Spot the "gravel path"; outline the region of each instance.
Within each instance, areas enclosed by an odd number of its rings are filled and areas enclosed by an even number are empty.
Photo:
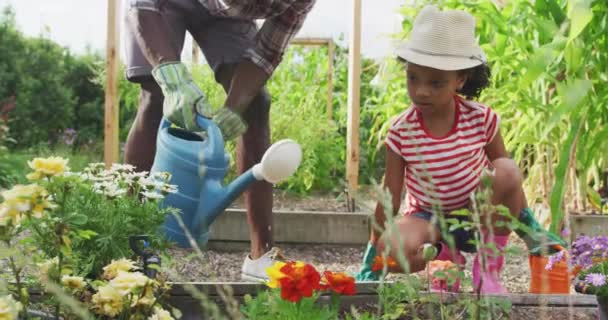
[[[221,252],[216,250],[210,250],[202,252],[202,258],[189,249],[171,248],[168,255],[172,261],[167,261],[164,265],[172,280],[185,281],[231,281],[240,282],[241,266],[245,257],[248,253],[246,250]],[[359,269],[363,254],[364,246],[306,245],[279,246],[285,256],[291,259],[304,261],[312,264],[319,270],[343,271],[354,275]],[[530,277],[528,263],[524,245],[516,236],[512,236],[510,242],[504,268],[502,274],[503,283],[511,293],[524,293],[528,291]],[[471,275],[470,271],[474,255],[466,254],[468,263],[465,273],[469,280]],[[463,291],[471,291],[470,281],[464,281],[463,286]],[[401,275],[391,275],[387,279],[398,279]]]

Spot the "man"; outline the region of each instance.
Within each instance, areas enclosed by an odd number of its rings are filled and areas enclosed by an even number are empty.
[[[196,112],[214,120],[227,140],[237,138],[237,166],[240,174],[258,162],[270,144],[269,114],[270,98],[264,85],[280,62],[288,43],[301,27],[315,0],[130,0],[127,10],[127,79],[140,85],[141,91],[138,111],[125,145],[125,162],[134,165],[140,170],[149,170],[153,162],[157,129],[163,114],[173,123],[193,131],[199,130],[194,121]],[[242,277],[247,280],[262,280],[267,278],[265,268],[272,264],[276,251],[272,246],[272,186],[266,182],[257,182],[244,194],[251,237],[251,251],[243,263]],[[199,45],[216,78],[228,94],[223,107],[213,114],[203,92],[195,85],[189,72],[180,60],[186,30],[190,33]],[[266,19],[258,32],[254,19]]]

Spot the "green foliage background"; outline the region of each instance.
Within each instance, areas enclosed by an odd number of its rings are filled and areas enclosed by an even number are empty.
[[[476,17],[479,42],[487,53],[492,70],[492,85],[479,100],[493,108],[502,116],[502,132],[509,150],[527,176],[528,196],[532,202],[543,202],[550,206],[555,219],[563,214],[562,199],[567,198],[570,210],[588,210],[601,201],[597,190],[606,167],[606,144],[608,140],[608,90],[603,83],[607,81],[608,59],[608,7],[604,0],[523,0],[501,1],[475,0],[436,0],[424,2],[437,4],[441,8],[463,8]],[[41,144],[60,144],[60,133],[68,127],[78,130],[77,148],[99,144],[102,138],[103,110],[103,61],[100,55],[93,53],[77,56],[46,39],[25,37],[15,26],[14,13],[8,8],[0,19],[0,98],[17,95],[17,109],[11,114],[10,133],[18,142],[8,146],[13,149],[29,148]],[[271,109],[272,139],[293,138],[303,145],[304,162],[294,177],[282,184],[281,188],[305,194],[313,191],[344,192],[347,98],[347,50],[338,47],[334,56],[333,120],[329,121],[325,115],[328,59],[326,48],[309,48],[292,46],[268,85],[273,100]],[[393,59],[378,61],[362,59],[360,127],[361,154],[360,163],[360,184],[382,178],[384,154],[382,145],[389,121],[409,105],[402,66]],[[138,87],[122,79],[120,83],[120,137],[124,142],[137,107]],[[216,84],[207,66],[195,66],[194,71],[195,81],[205,90],[214,106],[219,107],[225,96],[220,86]],[[420,6],[402,7],[403,31],[398,37],[406,38]]]

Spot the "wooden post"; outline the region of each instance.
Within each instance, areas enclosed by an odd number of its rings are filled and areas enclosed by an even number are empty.
[[[104,149],[104,160],[107,168],[113,163],[118,162],[119,156],[119,141],[118,137],[119,119],[118,79],[119,61],[118,56],[119,48],[118,44],[119,32],[119,22],[117,19],[117,9],[119,6],[119,0],[108,0],[107,19],[107,37],[106,60],[106,78],[105,101]]]
[[[349,49],[348,95],[347,130],[346,176],[348,183],[348,206],[351,211],[355,210],[354,196],[357,192],[358,186],[359,154],[359,128],[360,88],[360,75],[361,71],[360,56],[361,6],[361,0],[353,0],[352,25],[350,34]]]
[[[334,48],[335,46],[333,40],[328,41],[328,75],[327,108],[326,113],[329,121],[333,119],[333,82],[334,60]]]

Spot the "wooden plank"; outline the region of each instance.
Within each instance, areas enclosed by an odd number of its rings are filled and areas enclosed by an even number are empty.
[[[273,229],[275,242],[280,243],[319,244],[354,245],[364,245],[368,242],[370,223],[368,214],[362,213],[351,213],[300,211],[288,211],[274,210],[274,225]],[[248,246],[250,241],[249,234],[249,227],[246,216],[246,211],[242,209],[227,209],[211,226],[211,231],[209,248],[214,247],[215,242],[221,247],[227,244],[236,248],[243,247],[238,245],[238,241]]]
[[[117,18],[117,9],[119,6],[119,0],[108,0],[107,17],[106,71],[105,107],[104,116],[104,160],[107,167],[114,163],[118,162],[119,156],[119,140],[118,136],[119,126],[119,110],[118,87],[118,80],[119,60],[118,56],[119,48],[119,22]]]
[[[333,91],[334,87],[333,83],[334,61],[334,55],[335,45],[333,41],[328,42],[328,77],[327,84],[328,82],[327,97],[327,107],[326,111],[328,120],[333,120]]]
[[[511,302],[510,319],[591,319],[597,311],[597,301],[595,296],[575,294],[568,295],[508,294],[494,297]],[[246,295],[254,296],[263,290],[268,290],[266,286],[260,283],[242,283],[234,282],[230,283],[214,282],[196,282],[192,283],[174,283],[169,296],[169,304],[181,310],[185,316],[181,319],[203,319],[204,312],[201,308],[201,303],[191,296],[200,292],[206,295],[207,299],[218,304],[221,310],[226,310],[226,302],[222,295],[226,290],[221,286],[230,285],[228,289],[232,300],[242,304]],[[340,296],[341,311],[348,312],[352,307],[356,307],[360,310],[376,311],[380,299],[376,293],[380,285],[380,282],[367,282],[365,283],[357,283],[357,293],[352,296]],[[421,292],[421,298],[432,295],[438,297],[446,304],[454,303],[465,298],[473,300],[477,297],[473,294],[467,293],[458,294],[452,293],[439,294],[435,293]],[[323,295],[319,301],[321,303],[328,303],[329,295]],[[391,286],[392,282],[387,282],[383,284]]]
[[[604,215],[575,215],[570,212],[569,217],[571,236],[571,240],[574,241],[579,234],[584,234],[590,236],[608,235],[608,216]]]
[[[350,34],[349,49],[348,97],[347,130],[346,175],[348,183],[349,208],[352,212],[355,209],[354,198],[358,188],[359,152],[359,129],[360,87],[360,75],[361,71],[360,52],[361,24],[361,0],[353,0],[352,25]]]

